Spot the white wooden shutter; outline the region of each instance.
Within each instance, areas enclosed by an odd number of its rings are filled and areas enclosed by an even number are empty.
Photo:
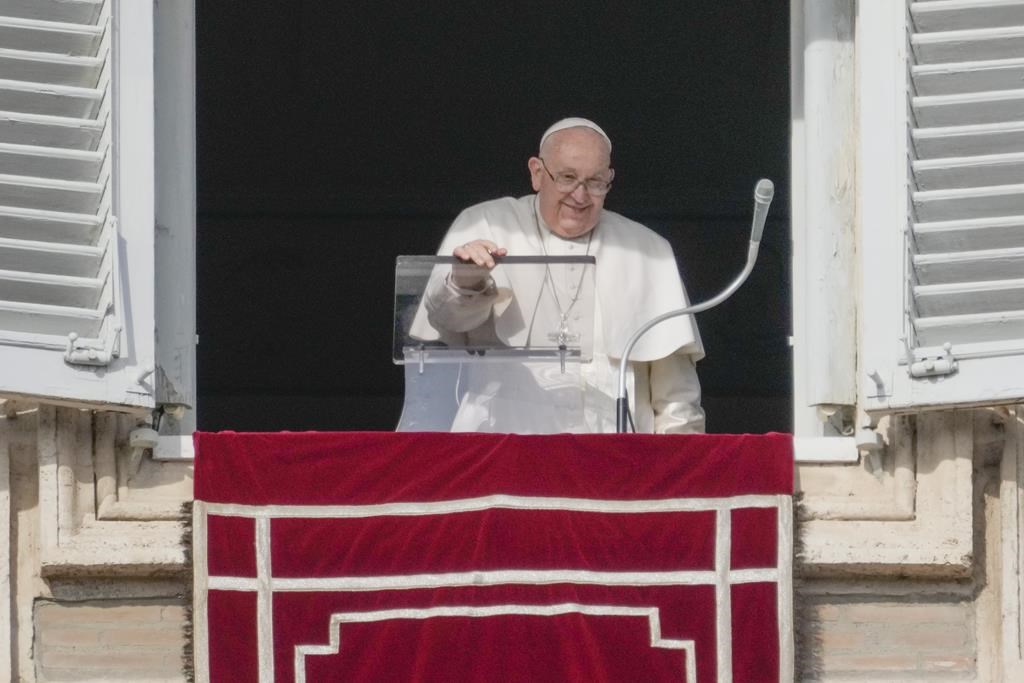
[[[868,408],[902,409],[1016,401],[1024,397],[1024,0],[933,0],[892,3],[896,10],[868,8],[861,26],[878,44],[863,40],[861,49],[882,52],[867,57],[861,73],[861,156],[864,295],[865,385]]]
[[[149,2],[116,2],[112,0],[7,0],[0,8],[0,369],[0,394],[145,407],[153,405],[152,377],[146,375],[153,363],[153,204],[152,9]]]

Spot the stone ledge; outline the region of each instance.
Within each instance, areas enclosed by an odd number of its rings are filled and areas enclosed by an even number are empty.
[[[901,441],[899,448],[912,449],[914,481],[895,491],[913,492],[913,496],[896,508],[907,516],[903,519],[886,514],[879,519],[865,518],[870,509],[852,510],[849,503],[838,507],[833,514],[819,510],[818,518],[800,522],[797,527],[798,573],[804,576],[892,576],[960,579],[970,577],[973,565],[973,499],[972,466],[974,427],[974,411],[965,410],[923,414],[916,417],[916,439]],[[897,461],[908,456],[897,453]]]
[[[183,539],[184,525],[172,522],[158,523],[97,522],[83,528],[80,532],[58,545],[44,548],[41,557],[41,573],[44,578],[118,576],[153,577],[185,574],[189,568]]]

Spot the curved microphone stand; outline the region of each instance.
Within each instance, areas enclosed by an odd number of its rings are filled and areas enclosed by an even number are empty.
[[[629,357],[634,346],[644,334],[659,323],[674,317],[702,312],[720,304],[735,292],[745,281],[753,269],[756,262],[767,213],[774,194],[774,185],[770,179],[760,179],[756,185],[754,194],[755,206],[747,261],[742,271],[728,287],[716,296],[704,302],[665,313],[654,318],[643,325],[629,338],[620,357],[618,388],[616,402],[616,433],[626,433],[629,409],[626,388],[626,378]]]

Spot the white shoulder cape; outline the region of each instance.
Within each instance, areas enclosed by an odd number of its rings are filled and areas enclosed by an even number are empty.
[[[594,352],[618,359],[627,340],[640,326],[658,315],[687,306],[688,300],[669,241],[642,225],[611,211],[603,210],[590,245],[590,254],[596,257],[596,305],[600,310],[602,348],[595,348]],[[489,201],[467,208],[456,219],[440,245],[438,253],[449,257],[457,246],[475,239],[487,239],[508,250],[508,255],[527,256],[544,254],[534,213],[535,194],[517,198],[508,197]],[[702,344],[692,316],[682,316],[667,320],[649,331],[634,347],[630,360],[651,361],[666,357],[679,350],[698,360],[704,356]],[[521,301],[535,301],[543,283],[530,278],[516,277],[515,269],[500,269],[494,273],[498,288],[510,288]],[[510,345],[524,345],[526,332],[519,315],[506,315],[500,308],[494,312],[495,332],[501,341]],[[425,316],[416,316],[417,337],[424,339],[438,339],[441,335],[435,330],[424,330]]]

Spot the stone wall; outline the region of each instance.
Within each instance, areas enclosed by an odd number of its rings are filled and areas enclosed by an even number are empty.
[[[853,465],[802,465],[798,468],[799,504],[796,602],[797,670],[805,681],[1021,681],[1021,626],[1024,442],[1022,421],[1012,408],[955,411],[896,418],[881,426],[887,448]],[[12,405],[0,414],[0,529],[10,529],[0,544],[12,570],[0,583],[0,598],[13,616],[0,624],[12,647],[0,651],[0,678],[24,681],[184,681],[185,629],[189,575],[182,539],[181,505],[191,494],[191,466],[180,463],[158,463],[130,448],[128,436],[140,418],[54,406]]]
[[[974,680],[978,669],[976,658],[978,631],[971,596],[925,594],[927,586],[920,586],[921,593],[883,596],[879,593],[886,588],[897,588],[899,584],[880,585],[873,594],[847,595],[843,584],[819,584],[805,587],[796,616],[800,623],[798,649],[803,681],[826,681],[868,677],[875,680]]]
[[[184,545],[183,504],[192,496],[191,463],[160,463],[130,446],[129,435],[146,417],[7,401],[0,403],[0,517],[9,531],[0,546],[8,555],[11,572],[0,585],[0,603],[7,605],[11,618],[0,623],[9,635],[10,649],[0,649],[0,679],[27,683],[51,681],[185,681],[186,627],[189,576]]]
[[[179,681],[184,679],[186,607],[182,599],[105,599],[76,602],[38,599],[34,607],[36,673],[39,681],[81,681],[85,680],[110,681]]]
[[[836,505],[810,505],[797,529],[805,545],[818,550],[798,564],[796,595],[797,666],[804,681],[981,681],[994,683],[1021,679],[1020,552],[1022,425],[1014,410],[998,408],[903,418],[889,430],[890,443],[882,459],[906,464],[906,498],[896,507],[877,504],[893,468],[862,462],[856,467],[874,469],[877,489],[853,472],[814,472],[803,466],[804,498],[829,497]],[[931,555],[935,562],[920,562]]]

